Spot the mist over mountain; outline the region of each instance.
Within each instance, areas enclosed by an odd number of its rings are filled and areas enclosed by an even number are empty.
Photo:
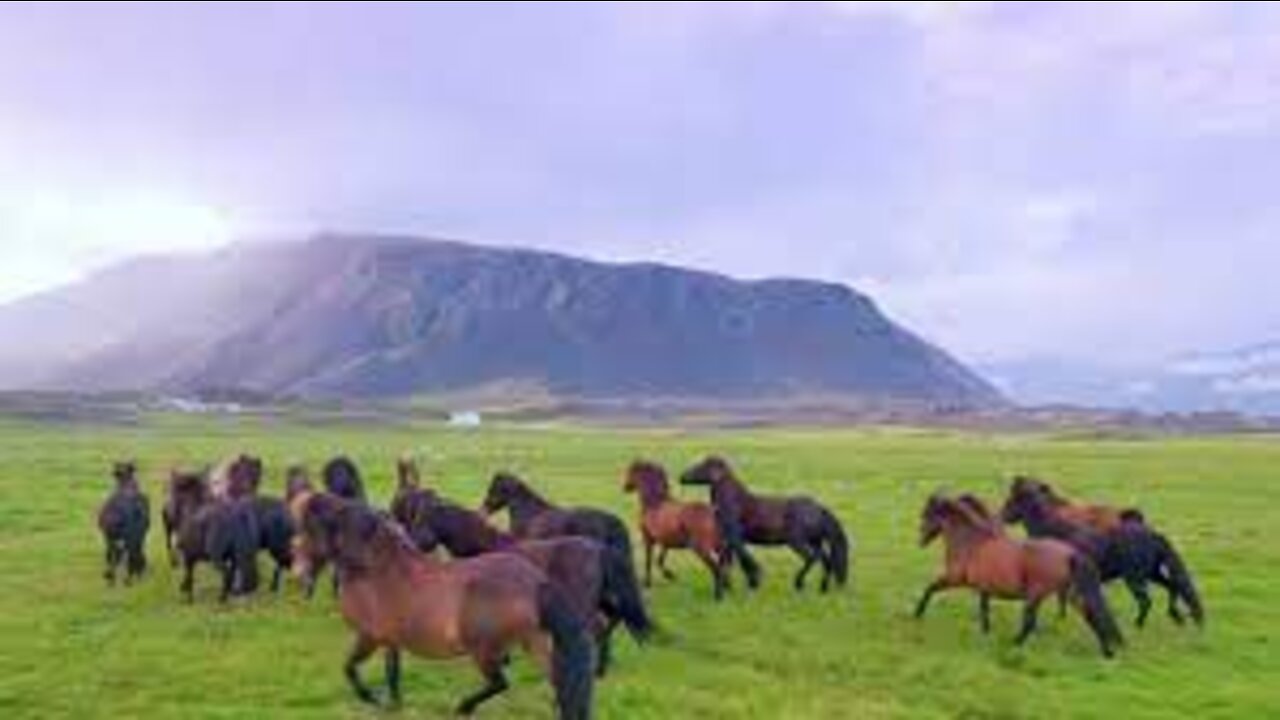
[[[652,264],[606,264],[547,253],[409,238],[324,235],[301,242],[240,244],[211,254],[138,258],[66,287],[0,307],[0,385],[9,388],[188,391],[209,387],[236,387],[277,394],[341,397],[395,397],[512,383],[560,395],[587,397],[678,396],[717,398],[816,396],[971,405],[1001,402],[990,385],[948,355],[888,320],[868,297],[842,285],[789,279],[741,281],[715,274]]]

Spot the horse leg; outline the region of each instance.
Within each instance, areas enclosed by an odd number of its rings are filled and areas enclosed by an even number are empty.
[[[1136,626],[1140,628],[1144,626],[1152,604],[1145,582],[1142,578],[1130,573],[1124,580],[1126,585],[1134,599],[1137,603],[1139,608],[1136,620]]]
[[[794,579],[793,584],[795,590],[799,591],[803,590],[807,575],[818,560],[818,555],[809,544],[801,540],[795,540],[793,539],[788,541],[789,547],[802,558],[803,564]]]
[[[597,658],[596,677],[601,678],[606,676],[611,660],[611,637],[619,622],[617,616],[606,616],[601,623],[598,619],[597,646]]]
[[[195,560],[184,556],[184,575],[180,587],[181,591],[185,597],[186,601],[189,603],[194,601],[194,572]]]
[[[922,618],[933,595],[938,592],[949,589],[955,585],[947,577],[942,577],[935,580],[927,586],[917,604],[914,614],[915,618]]]
[[[1021,629],[1014,643],[1021,646],[1025,643],[1037,626],[1038,610],[1040,604],[1044,598],[1037,597],[1027,599],[1024,605],[1023,619]]]
[[[651,587],[652,583],[653,547],[653,539],[646,534],[644,538],[645,564],[645,568],[644,585],[646,588]]]
[[[1186,622],[1177,605],[1178,595],[1173,583],[1160,571],[1151,575],[1150,580],[1161,586],[1167,591],[1169,599],[1168,606],[1168,613],[1170,617],[1176,624],[1181,625]]]
[[[344,674],[357,697],[363,702],[373,705],[378,705],[377,700],[373,692],[360,679],[358,669],[360,664],[367,660],[377,650],[377,644],[369,637],[362,635],[358,635],[344,665]]]
[[[829,592],[832,579],[834,575],[834,562],[832,558],[830,549],[823,547],[822,541],[818,541],[815,545],[815,550],[817,553],[822,566],[823,573],[820,588],[821,593],[825,594]]]
[[[701,561],[706,565],[712,576],[713,580],[713,586],[714,598],[718,601],[723,598],[724,588],[722,566],[713,555],[704,548],[700,548],[695,551]]]
[[[104,578],[110,586],[115,584],[117,551],[115,542],[111,539],[107,539],[105,543],[105,565]]]
[[[660,548],[657,560],[658,566],[665,580],[670,581],[675,580],[675,574],[666,566],[666,560],[669,548],[665,545],[661,545]]]
[[[276,562],[271,585],[271,592],[275,594],[279,593],[283,568],[281,564]]]
[[[980,624],[983,634],[990,634],[990,601],[991,597],[989,593],[983,592],[979,596],[979,612]]]
[[[385,652],[385,672],[390,704],[397,707],[401,704],[401,653],[398,647],[388,647]]]
[[[508,689],[509,684],[503,671],[503,658],[506,653],[482,651],[474,655],[478,668],[486,680],[486,685],[460,702],[456,709],[457,714],[465,716],[471,716],[479,705]]]
[[[222,587],[220,597],[220,603],[226,603],[234,588],[234,583],[236,572],[234,561],[230,560],[225,560],[220,563],[220,567],[222,575]]]

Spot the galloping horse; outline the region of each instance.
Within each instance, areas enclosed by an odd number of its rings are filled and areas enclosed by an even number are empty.
[[[591,508],[561,508],[554,505],[534,491],[522,480],[513,474],[500,472],[493,477],[482,506],[484,513],[491,515],[505,508],[509,511],[511,532],[520,539],[544,539],[567,536],[581,536],[594,539],[617,552],[629,566],[634,563],[630,538],[626,525],[614,514]]]
[[[340,602],[342,615],[357,637],[343,668],[358,699],[376,705],[379,700],[359,676],[358,667],[381,648],[385,653],[387,686],[392,704],[400,703],[401,651],[427,658],[471,657],[487,684],[457,705],[457,713],[469,716],[482,703],[509,688],[504,669],[510,650],[519,646],[534,657],[553,684],[560,720],[586,720],[592,715],[592,642],[564,593],[530,562],[512,553],[496,553],[445,563],[417,551],[403,534],[368,507],[326,494],[304,493],[294,498],[292,508],[301,531],[296,541],[297,572],[305,577],[315,562],[334,562],[342,576]]]
[[[150,524],[150,505],[147,496],[140,490],[136,476],[136,465],[132,462],[116,462],[113,468],[114,489],[101,507],[98,516],[98,526],[104,540],[106,568],[104,576],[109,583],[114,584],[117,567],[123,563],[126,571],[125,581],[127,585],[146,571],[145,543]]]
[[[1105,505],[1086,504],[1073,502],[1059,493],[1048,483],[1040,479],[1027,476],[1015,476],[1012,481],[1011,492],[1034,491],[1040,493],[1053,508],[1056,515],[1066,521],[1104,533],[1121,528],[1126,519],[1142,521],[1141,513],[1132,509],[1123,509]]]
[[[805,561],[792,582],[796,590],[802,590],[808,573],[816,563],[821,563],[824,571],[820,589],[826,593],[833,579],[838,586],[844,586],[848,576],[848,542],[843,528],[833,513],[813,499],[805,496],[773,497],[754,495],[735,475],[726,460],[717,456],[711,456],[682,473],[681,484],[709,487],[722,539],[731,559],[736,557],[752,589],[759,586],[761,569],[746,547],[748,543],[768,546],[787,545]]]
[[[926,588],[916,607],[915,617],[922,617],[932,596],[937,592],[957,587],[969,587],[979,592],[981,621],[984,631],[989,630],[989,602],[991,597],[1024,600],[1023,625],[1016,641],[1021,646],[1036,628],[1038,609],[1043,600],[1052,594],[1073,591],[1079,600],[1081,613],[1097,638],[1103,655],[1112,657],[1114,647],[1124,642],[1106,603],[1097,570],[1087,556],[1063,542],[1049,539],[1015,540],[991,523],[991,513],[975,511],[973,501],[960,502],[935,494],[926,503],[921,515],[920,542],[923,548],[941,534],[947,547],[944,572]]]
[[[325,488],[332,494],[342,498],[362,503],[367,503],[367,498],[359,470],[355,463],[346,456],[339,456],[329,461],[324,467],[322,473]]]
[[[714,509],[706,503],[676,501],[672,498],[666,472],[659,464],[637,459],[628,469],[623,486],[624,492],[638,494],[640,504],[640,523],[645,555],[645,586],[651,585],[654,545],[660,548],[656,563],[664,577],[671,581],[675,575],[665,566],[668,549],[692,549],[712,574],[715,599],[721,599],[728,580],[728,563],[730,556],[723,546]]]
[[[417,486],[417,472],[403,459],[400,463],[400,486],[391,508],[392,517],[399,522],[419,551],[430,552],[442,544],[454,558],[466,558],[493,552],[515,552],[529,559],[565,590],[582,619],[592,630],[598,642],[598,674],[603,677],[611,661],[611,634],[618,624],[624,624],[637,642],[644,642],[652,632],[653,624],[645,607],[633,566],[613,550],[591,538],[571,536],[537,540],[521,540],[490,525],[481,514],[447,501],[431,491]]]
[[[1136,519],[1124,521],[1119,527],[1104,533],[1067,520],[1062,506],[1055,504],[1051,497],[1036,487],[1015,481],[1001,513],[1003,520],[1009,523],[1022,523],[1030,536],[1055,538],[1068,543],[1090,557],[1097,564],[1103,583],[1122,578],[1139,607],[1136,623],[1140,628],[1144,625],[1152,603],[1147,590],[1147,581],[1153,582],[1165,588],[1169,595],[1168,613],[1176,623],[1183,624],[1183,618],[1178,606],[1179,600],[1184,603],[1197,624],[1203,623],[1203,609],[1191,577],[1181,558],[1167,538]]]
[[[255,556],[260,543],[259,530],[252,499],[215,499],[204,476],[174,472],[171,477],[166,511],[171,513],[177,528],[177,548],[182,557],[184,573],[180,588],[188,601],[193,599],[195,566],[203,561],[213,564],[222,574],[221,601],[225,602],[232,593],[247,594],[256,590],[258,579]]]

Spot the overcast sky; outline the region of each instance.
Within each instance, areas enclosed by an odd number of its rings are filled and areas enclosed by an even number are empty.
[[[216,3],[1,4],[0,16],[0,300],[50,286],[135,252],[207,247],[236,237],[297,234],[322,229],[398,231],[549,248],[605,259],[658,259],[746,276],[786,274],[841,280],[873,294],[895,317],[972,361],[1048,356],[1128,363],[1280,337],[1280,6],[1270,3],[827,2],[551,4]]]

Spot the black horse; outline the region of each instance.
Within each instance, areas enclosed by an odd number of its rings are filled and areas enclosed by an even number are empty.
[[[761,568],[747,548],[747,544],[770,546],[786,545],[805,561],[792,582],[796,590],[803,590],[807,575],[816,563],[824,567],[820,590],[825,593],[833,582],[840,587],[847,583],[849,546],[843,527],[833,513],[815,500],[806,496],[770,497],[755,495],[736,477],[726,460],[712,455],[684,472],[680,482],[685,485],[708,486],[727,552],[738,561],[751,588],[759,587]]]
[[[322,472],[324,485],[328,492],[338,497],[357,502],[367,505],[367,497],[359,469],[351,459],[345,456],[339,456],[329,461],[324,467]]]
[[[521,479],[511,473],[499,472],[492,479],[482,507],[486,514],[491,515],[505,509],[509,511],[511,532],[519,539],[543,539],[566,536],[581,536],[594,539],[615,551],[630,565],[634,563],[630,538],[625,522],[609,512],[592,508],[561,508],[551,503],[533,490]]]
[[[279,592],[283,572],[292,566],[292,541],[294,533],[292,522],[285,502],[278,498],[266,496],[256,496],[250,499],[254,513],[258,534],[258,548],[270,555],[275,565],[271,585],[272,592]]]
[[[1185,622],[1177,603],[1184,603],[1196,624],[1203,624],[1204,611],[1190,574],[1181,558],[1167,538],[1146,525],[1141,515],[1135,511],[1121,512],[1119,526],[1105,533],[1066,520],[1055,514],[1051,498],[1032,488],[1015,484],[1001,512],[1001,518],[1007,523],[1022,523],[1030,536],[1055,538],[1066,542],[1090,557],[1096,565],[1103,582],[1122,579],[1138,604],[1137,627],[1144,626],[1152,603],[1146,584],[1152,582],[1165,588],[1169,595],[1168,614],[1177,624]]]
[[[106,568],[104,576],[109,583],[114,584],[118,567],[124,563],[126,572],[125,579],[126,585],[146,571],[145,541],[150,525],[150,507],[148,498],[139,488],[136,477],[136,465],[132,462],[118,462],[113,467],[114,489],[100,509],[98,517],[98,525],[104,541]]]

